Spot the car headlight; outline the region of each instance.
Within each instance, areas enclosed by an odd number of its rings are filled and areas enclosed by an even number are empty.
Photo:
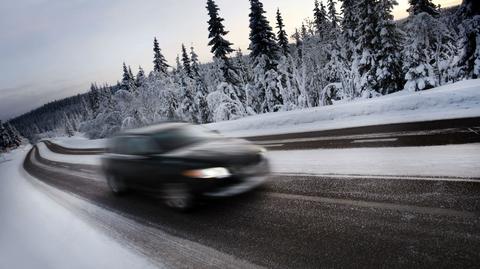
[[[185,176],[192,178],[207,179],[222,178],[226,178],[231,176],[231,174],[228,169],[221,167],[214,167],[216,168],[212,168],[193,170],[188,170],[181,173]]]

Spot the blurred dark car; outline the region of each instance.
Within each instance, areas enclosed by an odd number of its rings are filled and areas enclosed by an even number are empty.
[[[261,185],[266,179],[269,173],[269,166],[268,161],[265,157],[265,149],[244,140],[227,138],[201,127],[182,123],[168,123],[145,128],[132,130],[122,133],[111,139],[106,153],[103,158],[102,166],[106,175],[108,185],[113,193],[119,195],[131,190],[143,191],[161,195],[165,200],[167,205],[175,209],[184,210],[191,208],[198,198],[213,197],[228,197],[247,192]]]

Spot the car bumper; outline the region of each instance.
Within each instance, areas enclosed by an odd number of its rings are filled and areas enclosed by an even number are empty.
[[[270,170],[268,161],[265,158],[262,162],[254,166],[247,167],[243,167],[240,171],[237,172],[236,176],[242,178],[241,181],[231,185],[221,187],[214,190],[203,193],[203,196],[209,197],[216,198],[228,197],[242,194],[250,191],[262,185],[267,181]]]
[[[237,184],[226,187],[221,188],[211,192],[207,192],[202,195],[204,196],[214,198],[218,198],[229,197],[239,195],[250,191],[260,186],[267,180],[268,176],[260,176],[250,177],[246,179],[242,182]]]

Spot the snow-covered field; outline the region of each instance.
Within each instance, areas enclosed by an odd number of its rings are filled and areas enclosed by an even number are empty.
[[[43,192],[39,192],[23,169],[22,164],[29,147],[24,147],[6,155],[6,159],[11,161],[0,162],[0,268],[55,268],[59,269],[72,268],[156,268],[147,259],[132,251],[93,227],[85,221],[58,203]]]
[[[418,147],[370,148],[336,149],[297,150],[283,151],[272,151],[267,154],[271,164],[273,173],[281,173],[325,175],[404,176],[460,177],[469,178],[480,178],[480,144],[468,144],[466,145],[454,145]],[[64,155],[53,153],[41,142],[39,146],[41,156],[47,159],[62,162],[97,165],[100,163],[100,157],[96,155]]]
[[[220,122],[206,125],[211,129],[215,129],[227,135],[241,137],[326,130],[333,129],[383,124],[460,118],[480,116],[480,78],[456,83],[421,92],[401,92],[373,99],[361,100],[330,106],[313,108],[286,112],[272,113],[248,117],[233,121]]]

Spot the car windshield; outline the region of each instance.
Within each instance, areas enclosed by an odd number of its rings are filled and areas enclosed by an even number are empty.
[[[153,136],[160,146],[164,151],[169,151],[183,147],[200,142],[217,138],[217,139],[222,136],[205,128],[197,126],[188,126],[186,127],[176,128],[154,134]]]

